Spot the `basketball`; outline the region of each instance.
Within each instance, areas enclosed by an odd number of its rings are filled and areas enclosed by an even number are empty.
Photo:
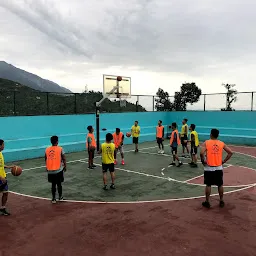
[[[18,166],[14,166],[11,170],[11,172],[13,176],[17,176],[21,175],[22,171],[22,168]]]
[[[131,133],[129,132],[127,132],[126,135],[126,137],[131,137]]]
[[[122,81],[122,77],[120,76],[118,76],[117,79],[117,81]]]

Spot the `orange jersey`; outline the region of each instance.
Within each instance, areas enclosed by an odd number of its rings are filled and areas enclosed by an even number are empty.
[[[113,133],[113,140],[116,148],[118,148],[123,140],[123,138],[124,136],[122,132],[121,131],[118,135],[115,133]]]
[[[170,145],[172,145],[175,141],[174,140],[175,136],[174,136],[176,133],[176,141],[177,145],[180,145],[181,143],[179,136],[178,130],[177,129],[173,131],[171,135],[170,141]]]
[[[61,168],[62,160],[61,153],[62,155],[62,147],[56,146],[51,146],[47,148],[45,152],[47,158],[46,159],[46,167],[47,171],[56,171],[60,169]]]
[[[157,132],[157,136],[155,137],[159,138],[163,138],[164,136],[164,126],[157,126],[156,128]]]
[[[86,146],[88,149],[89,143],[88,142],[88,138],[92,139],[91,140],[91,145],[89,145],[96,148],[96,142],[95,137],[93,133],[88,133],[87,135],[86,142]]]
[[[205,143],[206,147],[206,151],[207,165],[213,167],[221,166],[222,165],[223,149],[225,144],[221,141],[217,140],[207,140]]]

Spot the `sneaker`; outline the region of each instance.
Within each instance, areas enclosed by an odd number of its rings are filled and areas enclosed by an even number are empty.
[[[190,165],[192,169],[193,168],[197,168],[198,166],[198,165],[194,163]]]
[[[165,153],[163,149],[161,152],[161,154],[164,154]]]
[[[180,157],[185,158],[185,155],[184,154]]]
[[[52,199],[51,203],[52,201],[52,204],[56,204],[57,200],[56,202],[56,199]]]
[[[175,166],[175,163],[173,162],[169,164],[171,165],[169,166]]]
[[[60,203],[62,201],[64,201],[64,200],[63,196],[59,198]]]
[[[104,185],[103,188],[103,190],[108,190],[107,185]]]
[[[125,164],[124,160],[122,160],[121,163],[123,166]]]
[[[206,208],[210,208],[211,207],[209,202],[206,201],[202,203],[202,206]]]
[[[114,162],[115,166],[117,164],[117,160],[115,160]]]
[[[88,171],[89,170],[95,169],[91,166],[87,167]]]
[[[220,201],[219,204],[219,205],[222,209],[225,205],[224,201]]]
[[[115,185],[113,184],[111,184],[110,188],[113,189],[115,189]]]
[[[9,211],[5,208],[1,209],[0,210],[0,214],[5,216],[9,216],[10,215]]]
[[[92,168],[96,168],[97,167],[94,163],[92,166]]]
[[[178,162],[180,163],[176,166],[179,167],[183,165],[183,163],[182,162]]]
[[[161,154],[163,152],[160,150],[159,149],[158,154]]]

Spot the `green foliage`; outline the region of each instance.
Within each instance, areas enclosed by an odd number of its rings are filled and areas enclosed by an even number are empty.
[[[74,114],[95,113],[95,103],[100,100],[103,96],[101,92],[90,91],[86,93],[76,94],[70,94],[52,93],[40,92],[15,82],[3,79],[0,78],[0,99],[1,105],[0,112],[0,116],[25,115],[43,115]],[[127,102],[126,107],[122,108],[120,105],[119,101],[113,102],[108,99],[106,99],[101,107],[101,112],[137,112],[135,111],[143,112],[147,111],[142,106]]]
[[[236,89],[232,89],[237,85],[233,84],[223,84],[223,85],[227,91],[226,96],[226,108],[222,108],[221,111],[234,111],[236,110],[232,108],[232,103],[237,101],[237,91]]]
[[[188,103],[191,104],[198,102],[202,92],[200,88],[197,87],[195,83],[185,83],[181,85],[180,92],[175,92],[174,99],[173,103],[170,100],[169,95],[168,93],[163,91],[163,89],[159,88],[157,94],[158,98],[155,99],[156,103],[155,107],[157,111],[173,111],[171,110],[180,111],[186,111],[187,105]]]

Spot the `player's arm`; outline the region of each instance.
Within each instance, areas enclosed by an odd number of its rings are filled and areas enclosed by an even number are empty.
[[[12,167],[16,167],[13,165],[9,166],[8,164],[8,166],[6,165],[5,164],[4,168],[9,169],[14,168]]]
[[[122,147],[124,140],[124,135],[123,133],[122,138],[120,144]]]
[[[92,139],[93,138],[89,137],[87,139],[88,148],[90,148],[91,147]]]
[[[226,151],[227,155],[225,159],[223,160],[223,164],[224,164],[232,157],[233,153],[231,149],[225,144],[224,143],[224,148],[222,148]]]
[[[194,134],[191,134],[191,140],[188,140],[188,142],[193,143],[191,144],[195,143],[195,138]]]
[[[201,147],[200,154],[200,156],[202,164],[204,164],[205,166],[206,162],[205,159],[206,147],[206,143],[204,142]]]
[[[140,134],[140,127],[138,130],[138,134]]]
[[[165,137],[165,131],[163,126],[162,137],[163,141]]]
[[[66,167],[67,167],[66,164],[66,157],[64,152],[62,149],[61,153],[61,157],[64,167],[63,165],[63,170],[66,171],[67,170]]]

